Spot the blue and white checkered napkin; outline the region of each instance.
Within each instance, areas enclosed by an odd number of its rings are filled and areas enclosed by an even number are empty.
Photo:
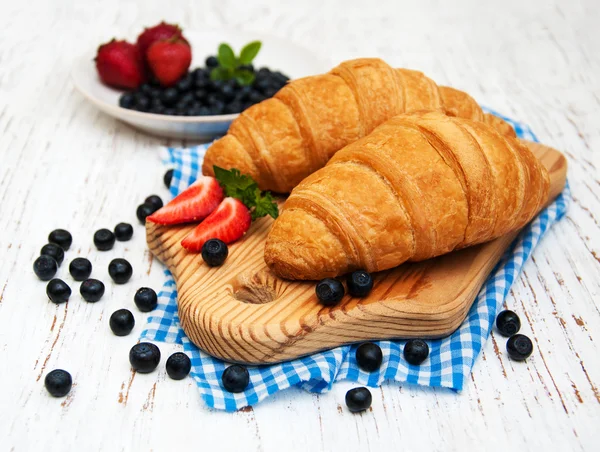
[[[405,341],[378,341],[384,356],[383,364],[379,370],[371,373],[360,370],[356,363],[355,354],[356,345],[340,347],[284,363],[262,366],[249,366],[251,383],[244,393],[233,394],[221,388],[221,374],[228,364],[205,353],[195,346],[186,336],[180,326],[177,311],[175,283],[170,273],[165,269],[166,281],[159,295],[159,305],[149,318],[147,327],[141,334],[144,339],[182,344],[192,361],[191,374],[197,384],[203,399],[211,407],[231,411],[255,404],[274,393],[292,386],[299,386],[309,391],[320,393],[328,391],[335,381],[346,379],[365,385],[375,387],[388,380],[431,386],[438,386],[461,390],[468,378],[475,359],[489,335],[496,313],[525,262],[549,227],[563,216],[566,211],[570,194],[568,186],[554,203],[539,214],[537,218],[524,229],[503,257],[481,290],[461,327],[448,338],[427,341],[430,348],[430,357],[420,366],[409,365],[401,356]],[[170,191],[173,197],[190,185],[199,173],[207,145],[183,149],[168,148],[164,156],[165,163],[175,169]],[[536,142],[536,137],[526,125],[504,118],[513,125],[519,137]]]

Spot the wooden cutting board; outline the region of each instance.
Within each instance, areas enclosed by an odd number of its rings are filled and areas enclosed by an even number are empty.
[[[360,299],[347,296],[334,308],[324,307],[317,302],[314,282],[295,282],[279,279],[268,270],[263,258],[264,243],[273,219],[269,217],[256,221],[242,240],[230,246],[228,259],[221,267],[211,268],[204,264],[201,255],[187,252],[179,243],[193,229],[194,225],[166,227],[147,222],[147,241],[151,252],[169,268],[177,283],[179,315],[183,329],[192,342],[211,355],[230,361],[259,364],[289,360],[321,350],[359,341],[396,338],[435,338],[449,335],[460,326],[487,276],[518,233],[513,233],[490,242],[419,263],[408,263],[374,275],[374,288],[368,297]],[[551,184],[549,202],[561,192],[566,181],[567,161],[561,153],[543,145],[526,142],[550,172]]]

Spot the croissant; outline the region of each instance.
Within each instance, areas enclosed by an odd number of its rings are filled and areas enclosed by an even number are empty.
[[[515,136],[512,127],[500,119],[484,113],[474,100],[466,93],[447,87],[440,87],[420,72],[406,69],[394,69],[380,59],[358,59],[345,62],[326,74],[298,79],[285,86],[273,97],[249,108],[233,121],[227,135],[213,143],[206,153],[202,169],[204,174],[214,176],[213,165],[225,168],[236,168],[254,179],[261,189],[287,194],[304,178],[325,165],[338,150],[373,131],[376,127],[397,114],[422,110],[438,110],[450,115],[490,123],[504,134]]]
[[[276,275],[289,279],[318,279],[337,276],[358,269],[374,272],[394,267],[406,261],[419,261],[490,240],[522,227],[533,218],[547,200],[550,183],[548,173],[527,147],[515,138],[503,136],[490,125],[469,119],[450,117],[438,112],[424,112],[397,116],[381,125],[370,134],[338,151],[326,166],[306,178],[294,189],[285,204],[282,213],[272,226],[265,245],[265,261]]]

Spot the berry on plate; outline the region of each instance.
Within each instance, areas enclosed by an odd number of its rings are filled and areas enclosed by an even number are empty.
[[[72,378],[69,372],[61,369],[55,369],[48,373],[45,378],[44,383],[47,390],[53,397],[63,397],[67,395],[70,391],[72,387]]]
[[[46,290],[47,295],[52,302],[56,304],[67,302],[71,294],[71,289],[63,280],[59,279],[53,279],[48,282]]]
[[[122,258],[117,258],[112,260],[109,264],[108,270],[109,274],[113,280],[117,284],[124,284],[131,278],[133,270],[131,264],[126,260]]]
[[[370,292],[373,286],[373,280],[371,276],[368,272],[362,270],[358,270],[351,273],[347,276],[347,281],[348,291],[352,297],[363,297],[367,296]]]
[[[146,53],[147,61],[153,74],[163,86],[171,86],[178,82],[181,77],[186,74],[191,63],[192,56],[190,47],[187,41],[177,36],[168,39],[156,41],[149,47]]]
[[[78,257],[71,262],[69,266],[69,271],[71,275],[75,281],[83,281],[87,279],[91,275],[92,269],[92,264],[88,259],[84,258]]]
[[[183,247],[192,252],[199,252],[207,241],[213,238],[217,238],[227,244],[235,241],[239,239],[246,233],[250,226],[251,222],[251,216],[250,211],[239,199],[228,197],[221,202],[221,204],[188,235],[183,239],[181,243]]]
[[[337,304],[343,297],[345,293],[344,287],[341,282],[335,279],[331,278],[326,278],[318,282],[315,289],[316,295],[320,302],[322,304],[326,306],[333,306]]]
[[[218,239],[210,239],[203,244],[201,253],[203,259],[209,266],[214,267],[222,265],[226,259],[228,255],[228,247],[222,240]]]
[[[127,309],[119,309],[112,314],[109,320],[109,325],[113,333],[117,336],[125,336],[129,334],[133,329],[135,324],[135,320],[133,314]]]
[[[48,242],[53,243],[59,245],[65,252],[69,249],[72,243],[72,235],[67,231],[63,229],[56,229],[51,232],[48,237]]]
[[[533,350],[533,344],[531,340],[526,336],[522,334],[515,334],[509,338],[506,345],[507,351],[510,357],[514,360],[518,361],[522,361],[528,358],[531,354]]]
[[[60,266],[64,259],[64,250],[59,246],[53,243],[48,243],[41,248],[40,254],[49,256],[55,259],[58,265]]]
[[[145,30],[137,37],[137,46],[141,54],[145,57],[147,51],[154,42],[171,38],[175,36],[185,40],[183,37],[181,28],[175,24],[168,24],[163,21],[154,26],[143,29]]]
[[[116,240],[121,241],[127,241],[131,239],[133,235],[133,228],[131,224],[122,222],[116,225],[114,229],[114,233]]]
[[[356,360],[359,367],[363,370],[368,372],[372,372],[376,370],[380,367],[382,363],[383,355],[381,348],[376,344],[369,342],[360,345],[356,350]]]
[[[98,250],[103,251],[107,251],[113,248],[115,241],[115,236],[111,230],[103,228],[95,232],[93,239],[94,243]]]
[[[429,349],[428,344],[424,341],[420,339],[412,339],[407,341],[403,351],[403,355],[406,360],[409,364],[415,365],[419,365],[426,360],[429,354]]]
[[[151,288],[146,287],[142,287],[135,292],[134,298],[134,302],[138,308],[142,312],[149,312],[155,309],[157,305],[157,300],[158,300],[156,292]]]
[[[166,369],[167,373],[171,379],[177,380],[181,380],[186,377],[189,373],[191,369],[191,360],[185,353],[181,352],[176,352],[171,355],[167,360],[166,365]]]
[[[145,80],[145,73],[142,61],[142,57],[136,45],[127,42],[122,40],[120,42],[114,39],[109,42],[100,46],[98,49],[95,61],[98,74],[104,84],[117,88],[134,89],[140,86]]]
[[[35,273],[41,281],[47,281],[53,278],[56,273],[58,269],[58,264],[54,258],[46,254],[43,254],[34,261],[33,268]]]
[[[94,303],[100,300],[104,294],[105,290],[104,283],[96,279],[86,279],[80,286],[80,293],[85,301]]]
[[[512,311],[508,310],[504,310],[497,315],[496,322],[496,326],[501,335],[506,337],[510,337],[516,334],[520,330],[521,324],[520,319],[516,313]]]
[[[131,349],[129,355],[129,360],[133,369],[141,373],[149,373],[156,369],[160,361],[161,355],[159,348],[154,344],[146,342],[135,344]]]
[[[242,392],[246,389],[248,385],[250,380],[249,375],[247,368],[239,364],[235,364],[230,366],[225,369],[222,375],[222,382],[224,389],[230,392],[234,393],[238,393]]]
[[[169,225],[199,221],[205,218],[218,207],[223,199],[223,190],[216,179],[211,177],[202,176],[193,184],[166,205],[154,213],[148,216],[147,220],[158,224]]]
[[[349,410],[354,413],[366,410],[371,406],[372,400],[372,396],[370,391],[365,387],[358,387],[350,390],[346,393],[345,400],[347,406]]]

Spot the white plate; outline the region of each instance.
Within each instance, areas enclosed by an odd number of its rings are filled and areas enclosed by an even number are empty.
[[[78,58],[72,67],[71,76],[75,87],[91,102],[104,112],[129,124],[138,129],[151,134],[165,137],[193,139],[207,141],[226,132],[232,120],[238,116],[237,114],[186,117],[152,114],[125,109],[118,106],[118,100],[122,92],[102,84],[96,72],[92,54]],[[330,64],[307,50],[287,40],[258,33],[227,30],[205,30],[203,31],[184,31],[184,35],[191,43],[193,56],[191,68],[203,66],[207,56],[215,54],[220,43],[227,42],[237,53],[245,43],[255,40],[262,40],[262,48],[254,63],[255,67],[267,66],[273,70],[279,70],[293,79],[325,72],[330,69]]]

